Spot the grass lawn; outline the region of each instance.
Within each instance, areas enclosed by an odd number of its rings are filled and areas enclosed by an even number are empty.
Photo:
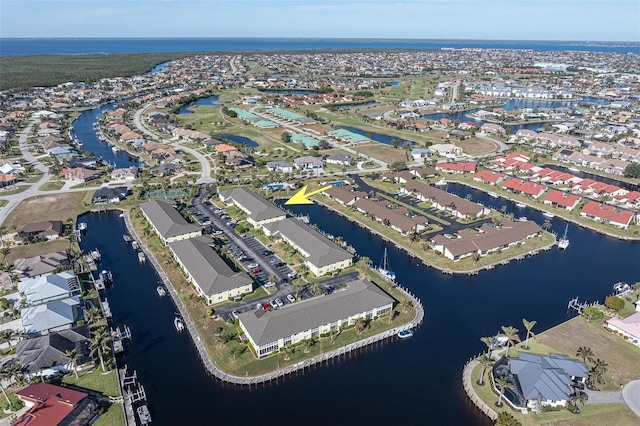
[[[121,426],[125,424],[124,410],[122,404],[111,404],[106,412],[99,417],[95,423],[92,424],[95,426]]]
[[[470,155],[484,154],[492,152],[496,150],[496,145],[493,143],[486,140],[474,137],[466,140],[458,141],[454,141],[453,144],[461,148],[462,148],[464,153]]]
[[[44,195],[30,198],[21,202],[11,213],[2,225],[6,230],[14,230],[18,226],[26,223],[50,220],[59,220],[66,222],[68,218],[75,219],[80,214],[84,213],[89,210],[88,205],[82,204],[88,192],[74,192],[69,193]]]
[[[407,154],[405,150],[396,148],[380,143],[371,143],[367,144],[357,145],[352,148],[357,151],[363,154],[390,164],[394,162],[407,162]]]
[[[523,426],[544,425],[581,426],[598,426],[605,425],[628,426],[636,425],[638,420],[634,413],[624,404],[601,404],[585,405],[580,407],[580,414],[574,414],[566,410],[552,412],[530,413],[526,415],[512,409],[505,403],[503,407],[499,408],[494,405],[500,396],[492,390],[492,386],[488,378],[489,372],[485,374],[484,386],[476,385],[483,368],[479,365],[472,371],[472,380],[473,386],[479,397],[497,412],[506,411],[513,415]]]
[[[2,195],[12,195],[20,193],[25,191],[31,186],[29,185],[12,185],[6,189],[1,192]]]
[[[18,400],[14,393],[21,389],[7,389],[5,388],[6,393],[9,398],[12,402]],[[14,413],[5,413],[4,410],[0,409],[0,419],[3,419],[7,417],[9,417]],[[4,395],[0,393],[0,404],[4,409],[4,407],[7,403],[7,402]]]
[[[41,242],[25,245],[19,245],[11,246],[10,251],[6,258],[8,263],[13,263],[16,259],[24,257],[31,257],[50,253],[56,251],[64,251],[70,247],[70,243],[68,239],[64,238],[54,240]]]
[[[6,206],[9,202],[8,200],[4,199],[0,199],[0,208]]]
[[[104,374],[99,366],[88,372],[78,374],[80,378],[76,379],[75,374],[72,373],[63,378],[63,382],[65,383],[100,392],[106,396],[119,396],[120,392],[117,373],[114,369]]]
[[[39,190],[44,191],[55,191],[61,189],[66,184],[62,181],[49,181],[39,187]]]

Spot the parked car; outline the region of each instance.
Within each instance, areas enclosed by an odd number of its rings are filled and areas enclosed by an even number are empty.
[[[245,266],[249,269],[251,269],[259,267],[259,264],[258,263],[250,263]]]
[[[238,319],[239,311],[235,310],[231,313],[233,319],[236,320]]]
[[[270,304],[273,309],[276,309],[278,306],[275,300],[272,300],[271,302],[270,300]]]
[[[261,270],[260,268],[255,268],[251,270],[251,274],[257,275],[258,274],[262,271]]]
[[[257,303],[255,307],[257,309],[263,309],[263,305],[261,303]]]
[[[268,311],[272,309],[272,306],[270,304],[266,303],[265,302],[262,306],[264,310]]]
[[[265,288],[269,288],[277,286],[276,285],[276,283],[272,281],[270,281],[265,284]]]
[[[294,303],[295,302],[295,298],[292,294],[288,294],[286,297],[287,299],[290,303]]]
[[[287,274],[287,276],[289,279],[293,279],[297,278],[297,275],[295,273],[291,272]]]
[[[263,256],[268,256],[272,254],[272,252],[268,250],[264,250],[262,253]]]
[[[275,300],[276,303],[278,307],[283,307],[284,305],[283,301],[279,298]]]

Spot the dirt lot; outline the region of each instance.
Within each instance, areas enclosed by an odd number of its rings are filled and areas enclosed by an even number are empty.
[[[30,198],[21,202],[13,211],[1,226],[6,229],[5,233],[14,231],[17,226],[28,223],[49,220],[59,220],[66,222],[70,217],[74,220],[78,215],[87,211],[89,208],[83,205],[83,200],[90,192],[72,192],[74,193],[50,194]]]
[[[463,149],[463,153],[471,155],[483,154],[492,152],[496,150],[496,145],[488,141],[482,139],[476,138],[472,138],[467,140],[457,141],[452,141],[455,145]]]
[[[403,149],[394,148],[384,144],[378,143],[354,146],[353,148],[357,151],[369,156],[390,164],[398,161],[407,162],[407,158],[406,151]]]

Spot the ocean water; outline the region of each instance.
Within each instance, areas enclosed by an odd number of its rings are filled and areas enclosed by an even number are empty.
[[[565,51],[569,50],[603,52],[632,53],[640,54],[640,43],[626,42],[583,42],[561,41],[518,41],[411,39],[342,39],[320,38],[135,38],[114,39],[110,38],[1,38],[0,43],[0,56],[54,54],[131,53],[176,52],[204,52],[304,50],[355,49],[413,49],[424,50],[450,48],[522,49],[541,51]]]

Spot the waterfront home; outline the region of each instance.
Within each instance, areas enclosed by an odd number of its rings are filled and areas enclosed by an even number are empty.
[[[67,254],[63,251],[58,252],[54,252],[36,256],[24,258],[19,258],[14,261],[14,271],[19,278],[31,278],[50,273],[62,265],[69,265],[69,260]]]
[[[497,124],[488,122],[483,124],[480,128],[481,131],[488,134],[505,134],[506,132],[505,128]]]
[[[30,278],[23,280],[18,283],[18,291],[24,295],[28,306],[33,306],[67,298],[80,294],[80,288],[78,279],[72,269],[55,274],[46,274],[38,277]]]
[[[594,201],[590,201],[583,206],[580,215],[600,222],[610,224],[620,228],[627,229],[631,222],[634,216],[634,212],[609,205],[600,203]]]
[[[588,368],[583,362],[573,359],[566,355],[558,354],[543,355],[523,352],[519,352],[518,357],[504,357],[495,363],[492,369],[494,381],[500,377],[505,377],[512,387],[505,389],[504,397],[512,406],[526,413],[530,409],[541,410],[541,406],[558,407],[566,407],[574,386],[581,387],[588,377]]]
[[[189,282],[193,284],[198,294],[205,299],[209,305],[225,302],[231,298],[245,294],[253,291],[253,281],[246,273],[233,271],[227,264],[216,252],[213,247],[213,239],[207,236],[200,236],[184,240],[171,242],[169,247],[177,262],[182,268]]]
[[[353,257],[350,253],[340,247],[309,226],[294,218],[289,218],[279,221],[268,223],[263,226],[263,230],[267,236],[279,237],[288,243],[303,256],[304,262],[315,276],[320,276],[347,268],[352,265]]]
[[[95,191],[92,197],[92,203],[95,204],[119,203],[120,201],[124,200],[129,192],[129,189],[126,187],[102,187]]]
[[[411,155],[414,162],[417,162],[424,161],[424,159],[429,157],[433,153],[431,149],[427,148],[414,148],[412,149],[411,150]]]
[[[66,354],[74,349],[79,358],[76,364],[82,364],[89,361],[89,340],[90,334],[88,325],[80,326],[38,337],[18,341],[16,348],[16,356],[23,367],[23,371],[28,378],[40,377],[45,378],[58,376],[58,372],[65,373],[71,372],[73,367],[71,360]]]
[[[22,326],[29,337],[43,335],[52,332],[70,328],[78,321],[83,319],[83,313],[79,296],[74,296],[69,298],[58,300],[45,304],[40,304],[28,307],[21,310],[21,314]]]
[[[293,170],[293,165],[290,163],[286,161],[270,161],[266,163],[266,168],[271,172],[291,173]]]
[[[552,190],[546,197],[543,204],[551,205],[555,207],[563,208],[569,211],[571,211],[579,204],[582,199],[580,196],[557,190]]]
[[[166,245],[171,242],[190,238],[202,235],[202,231],[200,227],[187,222],[174,206],[176,204],[171,200],[163,200],[151,201],[140,205],[140,210],[162,242]]]
[[[83,167],[75,167],[71,168],[63,168],[58,175],[66,179],[75,180],[82,182],[88,182],[96,179],[103,175],[103,171],[99,170],[90,169]]]
[[[403,207],[395,206],[389,208],[390,202],[385,200],[381,201],[375,201],[364,198],[360,198],[352,204],[357,210],[366,215],[370,215],[373,219],[398,232],[405,236],[413,232],[419,233],[428,227],[428,220],[423,216],[414,214],[410,214],[409,210]]]
[[[134,166],[127,168],[117,168],[111,171],[110,179],[115,180],[120,180],[133,181],[137,177],[138,173],[138,168]]]
[[[437,170],[433,167],[412,167],[409,169],[409,173],[420,179],[428,178],[437,176],[438,175]]]
[[[347,167],[353,165],[354,161],[350,154],[335,153],[335,154],[330,155],[323,157],[323,161],[328,164],[341,165]]]
[[[327,135],[339,141],[347,143],[363,143],[372,142],[372,140],[358,133],[352,132],[345,129],[339,128],[334,130],[327,132]]]
[[[316,174],[323,172],[323,164],[322,160],[314,157],[306,156],[298,157],[293,160],[294,167],[299,170],[312,170],[316,172]]]
[[[347,327],[353,325],[359,317],[369,321],[392,310],[394,300],[374,284],[366,279],[362,279],[346,283],[345,287],[335,291],[331,294],[312,298],[271,311],[267,311],[260,309],[239,314],[238,318],[240,327],[256,352],[258,358],[263,357],[289,346],[320,335],[338,331],[342,327]]]
[[[469,219],[487,215],[491,213],[490,209],[479,204],[475,203],[463,198],[422,182],[413,180],[406,182],[398,192],[416,197],[420,201],[430,202],[432,206],[440,210],[450,211],[455,217]]]
[[[534,221],[504,221],[498,226],[494,226],[484,225],[480,227],[477,233],[467,229],[460,230],[455,236],[441,234],[434,236],[431,240],[431,245],[435,252],[442,253],[445,258],[454,261],[458,261],[463,258],[476,254],[482,256],[500,250],[504,250],[515,245],[525,243],[527,239],[534,237],[540,234],[542,230]]]
[[[12,423],[12,426],[48,426],[89,424],[89,420],[96,416],[100,405],[86,393],[47,383],[42,382],[29,385],[15,394],[25,405],[29,409]]]
[[[366,197],[368,195],[362,191],[355,191],[353,187],[333,186],[327,190],[322,192],[322,194],[344,206],[349,206],[353,204],[356,200]]]
[[[474,181],[486,183],[490,185],[495,185],[500,182],[504,180],[507,176],[503,173],[493,171],[488,169],[485,169],[480,171],[475,174],[473,179]]]
[[[640,347],[640,311],[625,318],[620,318],[614,317],[606,320],[606,327],[611,330],[619,334],[628,341],[636,346]],[[640,303],[636,302],[636,309],[640,309]]]
[[[438,155],[442,157],[453,158],[457,157],[463,154],[463,149],[453,144],[445,143],[441,144],[435,144],[430,146],[431,151]]]
[[[17,227],[15,240],[22,241],[33,239],[41,239],[50,240],[59,238],[62,233],[63,225],[62,221],[41,221],[43,222],[28,223]]]
[[[269,223],[284,220],[286,217],[286,212],[248,188],[242,187],[237,187],[219,192],[219,198],[228,205],[234,205],[247,214],[246,220],[251,225],[257,228],[261,227]]]
[[[442,162],[435,165],[436,170],[454,174],[475,173],[477,164],[474,162],[456,162],[454,163]]]
[[[525,180],[520,179],[516,178],[512,178],[507,180],[502,184],[503,188],[508,190],[516,194],[521,194],[535,199],[539,198],[546,190],[548,188],[544,185]]]

